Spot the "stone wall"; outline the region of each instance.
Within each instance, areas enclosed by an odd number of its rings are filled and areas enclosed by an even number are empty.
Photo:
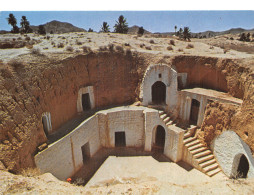
[[[63,180],[69,177],[81,167],[83,163],[83,160],[81,147],[89,141],[91,158],[101,147],[115,147],[115,132],[125,132],[126,138],[126,147],[144,147],[145,150],[150,152],[155,141],[155,131],[157,126],[160,125],[164,128],[166,133],[165,140],[164,154],[175,162],[181,160],[182,156],[182,152],[183,130],[172,125],[172,126],[167,127],[160,117],[158,111],[156,110],[143,107],[135,107],[130,106],[126,107],[119,107],[99,112],[83,122],[75,129],[70,133],[58,141],[51,145],[46,149],[35,156],[35,162],[38,168],[43,172],[50,172],[58,178]]]

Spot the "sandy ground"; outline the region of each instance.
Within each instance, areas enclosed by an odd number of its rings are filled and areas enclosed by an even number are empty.
[[[180,41],[177,37],[161,38],[153,37],[153,35],[145,35],[141,37],[135,35],[108,33],[100,33],[92,32],[94,33],[82,32],[83,33],[50,34],[46,36],[43,36],[35,34],[28,34],[27,36],[30,37],[30,41],[35,40],[40,43],[34,43],[33,48],[39,48],[40,52],[44,54],[51,53],[77,53],[82,52],[82,47],[86,46],[91,48],[93,50],[98,50],[113,43],[115,47],[120,46],[125,49],[129,49],[132,51],[136,51],[149,54],[154,54],[167,56],[176,55],[190,55],[205,56],[230,58],[234,59],[247,58],[253,58],[251,54],[243,51],[241,52],[231,49],[225,53],[224,49],[224,43],[230,44],[236,48],[235,46],[245,44],[246,47],[251,48],[254,44],[253,42],[248,43],[244,43],[237,40],[230,40],[224,36],[206,39],[192,39],[192,42]],[[0,60],[7,61],[20,55],[30,53],[31,49],[24,47],[23,48],[13,49],[0,49]],[[26,37],[22,35],[4,34],[6,35],[0,35],[0,41],[11,41],[14,39],[12,38],[25,40]],[[64,47],[59,49],[58,45],[62,43]],[[170,40],[174,40],[175,44],[174,45],[170,44]],[[186,48],[190,43],[194,48]],[[67,51],[68,47],[73,49],[73,51]],[[166,49],[171,45],[172,50]],[[227,41],[231,41],[232,43],[227,43]]]
[[[252,179],[231,180],[224,177],[222,173],[211,178],[194,169],[186,169],[172,162],[159,162],[148,156],[146,157],[117,157],[113,156],[108,158],[95,175],[85,187],[73,185],[66,182],[60,181],[49,173],[38,176],[30,177],[26,177],[19,175],[14,175],[8,172],[0,171],[0,194],[138,194],[205,194],[254,194],[254,180]]]

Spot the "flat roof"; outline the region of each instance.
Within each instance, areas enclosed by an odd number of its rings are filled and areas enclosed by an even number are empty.
[[[216,91],[216,90],[200,88],[193,88],[191,89],[185,89],[180,91],[183,93],[187,93],[196,94],[200,95],[205,96],[209,99],[216,100],[220,100],[224,102],[231,103],[239,105],[241,105],[243,101],[242,99],[236,98],[227,93],[223,92]]]

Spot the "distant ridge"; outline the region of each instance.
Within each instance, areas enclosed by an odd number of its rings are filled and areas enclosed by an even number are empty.
[[[71,24],[66,22],[62,22],[55,20],[52,21],[45,24],[42,24],[44,27],[46,31],[46,33],[48,33],[52,32],[57,34],[73,32],[88,32],[84,29],[82,28],[79,28]],[[34,32],[38,31],[39,26],[31,26]]]
[[[128,29],[128,34],[138,34],[138,31],[140,27],[136,25],[133,26]],[[150,34],[152,33],[144,29],[144,34]]]

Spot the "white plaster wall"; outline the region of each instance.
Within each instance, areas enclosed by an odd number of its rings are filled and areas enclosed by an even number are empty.
[[[95,154],[100,147],[99,133],[98,129],[98,116],[93,116],[82,123],[74,130],[72,132],[50,146],[46,149],[35,156],[35,160],[36,166],[40,169],[42,173],[49,172],[59,179],[64,180],[70,176],[82,166],[83,162],[81,147],[83,145],[89,141],[90,147],[90,152],[91,156]]]
[[[177,103],[177,95],[178,97],[177,88],[177,72],[170,67],[166,65],[150,65],[147,69],[142,82],[140,93],[140,97],[142,100],[142,105],[146,106],[152,103],[152,91],[151,87],[155,82],[159,81],[163,82],[166,86],[166,98],[167,110],[174,112],[174,109],[176,109]],[[159,74],[161,74],[161,78],[159,78]]]
[[[182,146],[183,140],[184,130],[173,125],[172,125],[168,127],[166,125],[160,117],[158,111],[153,109],[146,109],[145,111],[144,109],[145,117],[145,150],[147,151],[151,151],[152,147],[155,142],[155,138],[156,130],[157,126],[160,125],[165,129],[165,141],[164,154],[173,161],[176,162],[180,161],[182,158]]]
[[[93,86],[89,86],[79,89],[78,93],[77,104],[77,110],[78,112],[82,112],[83,111],[82,102],[82,94],[89,93],[89,95],[91,107],[92,110],[95,106],[94,92],[93,87]]]
[[[144,145],[144,121],[143,110],[124,110],[120,111],[110,112],[107,115],[108,122],[109,142],[109,146],[114,148],[115,144],[115,132],[120,132],[124,131],[126,136],[126,146],[129,147],[139,147],[143,145]]]
[[[251,151],[247,144],[243,142],[243,141],[235,132],[231,131],[226,131],[222,133],[222,134],[215,138],[211,146],[211,147],[218,162],[221,168],[225,174],[229,177],[232,175],[233,168],[235,165],[233,164],[235,156],[239,155],[240,154],[244,154],[248,160],[249,164],[249,171],[247,177],[252,178],[254,177],[254,160],[252,156]]]

